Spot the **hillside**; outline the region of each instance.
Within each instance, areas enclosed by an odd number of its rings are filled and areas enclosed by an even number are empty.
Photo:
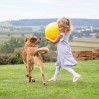
[[[48,24],[57,20],[57,17],[56,19],[52,18],[50,19],[27,19],[17,20],[9,21],[5,22],[7,21],[3,22],[0,22],[0,26],[10,26],[8,27],[17,26],[46,26]],[[76,26],[88,26],[99,27],[99,19],[70,19],[73,25]]]

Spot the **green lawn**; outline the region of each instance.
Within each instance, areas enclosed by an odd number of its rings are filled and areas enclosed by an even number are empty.
[[[25,67],[22,63],[22,65],[0,65],[0,99],[99,99],[99,60],[92,60],[90,61],[82,61],[77,63],[79,64],[75,67],[73,67],[74,70],[81,74],[81,77],[78,82],[74,83],[72,81],[72,75],[66,72],[65,70],[61,69],[61,72],[57,81],[55,82],[47,82],[47,86],[42,85],[40,72],[39,71],[38,67],[35,65],[34,71],[31,73],[33,74],[36,81],[35,83],[28,83],[28,81],[26,77],[25,78],[26,71]],[[55,69],[54,63],[45,63],[45,75],[47,81],[53,74]]]

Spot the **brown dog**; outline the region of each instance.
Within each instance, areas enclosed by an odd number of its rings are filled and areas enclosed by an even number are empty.
[[[39,52],[42,52],[43,54],[48,52],[49,50],[49,49],[45,47],[39,48],[35,47],[36,44],[40,43],[41,39],[39,37],[33,36],[28,36],[26,39],[25,45],[22,52],[22,57],[23,61],[26,66],[27,72],[27,77],[29,77],[29,82],[33,82],[31,81],[35,82],[35,80],[36,79],[32,78],[31,73],[33,69],[34,65],[35,62],[38,66],[41,72],[42,76],[42,80],[44,85],[46,84],[44,75],[44,71],[43,60]]]

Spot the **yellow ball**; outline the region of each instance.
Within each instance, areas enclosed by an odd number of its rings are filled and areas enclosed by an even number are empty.
[[[45,29],[45,36],[53,40],[55,39],[60,32],[58,28],[58,26],[56,22],[51,22],[53,23],[48,24]]]

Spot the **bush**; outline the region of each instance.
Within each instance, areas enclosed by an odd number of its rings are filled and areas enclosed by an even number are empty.
[[[14,64],[14,60],[15,60],[17,64],[22,64],[23,62],[22,58],[22,54],[19,48],[16,48],[14,51],[13,55],[12,56],[13,61],[12,61]]]
[[[57,56],[56,52],[51,50],[50,49],[49,53],[42,55],[44,62],[56,62]]]
[[[8,42],[4,42],[4,43],[0,45],[0,52],[3,53],[13,53],[15,49],[15,48],[19,48],[23,46],[24,44],[24,39],[20,37],[19,38],[11,37]]]
[[[11,55],[7,54],[3,54],[1,55],[0,56],[0,65],[10,64],[8,63],[10,63],[10,59]]]
[[[22,57],[21,53],[18,49],[13,52],[15,53],[9,54],[1,54],[0,57],[0,65],[3,64],[1,65],[8,64],[22,64],[23,63],[22,58]]]
[[[96,36],[96,38],[99,38],[99,36]]]

